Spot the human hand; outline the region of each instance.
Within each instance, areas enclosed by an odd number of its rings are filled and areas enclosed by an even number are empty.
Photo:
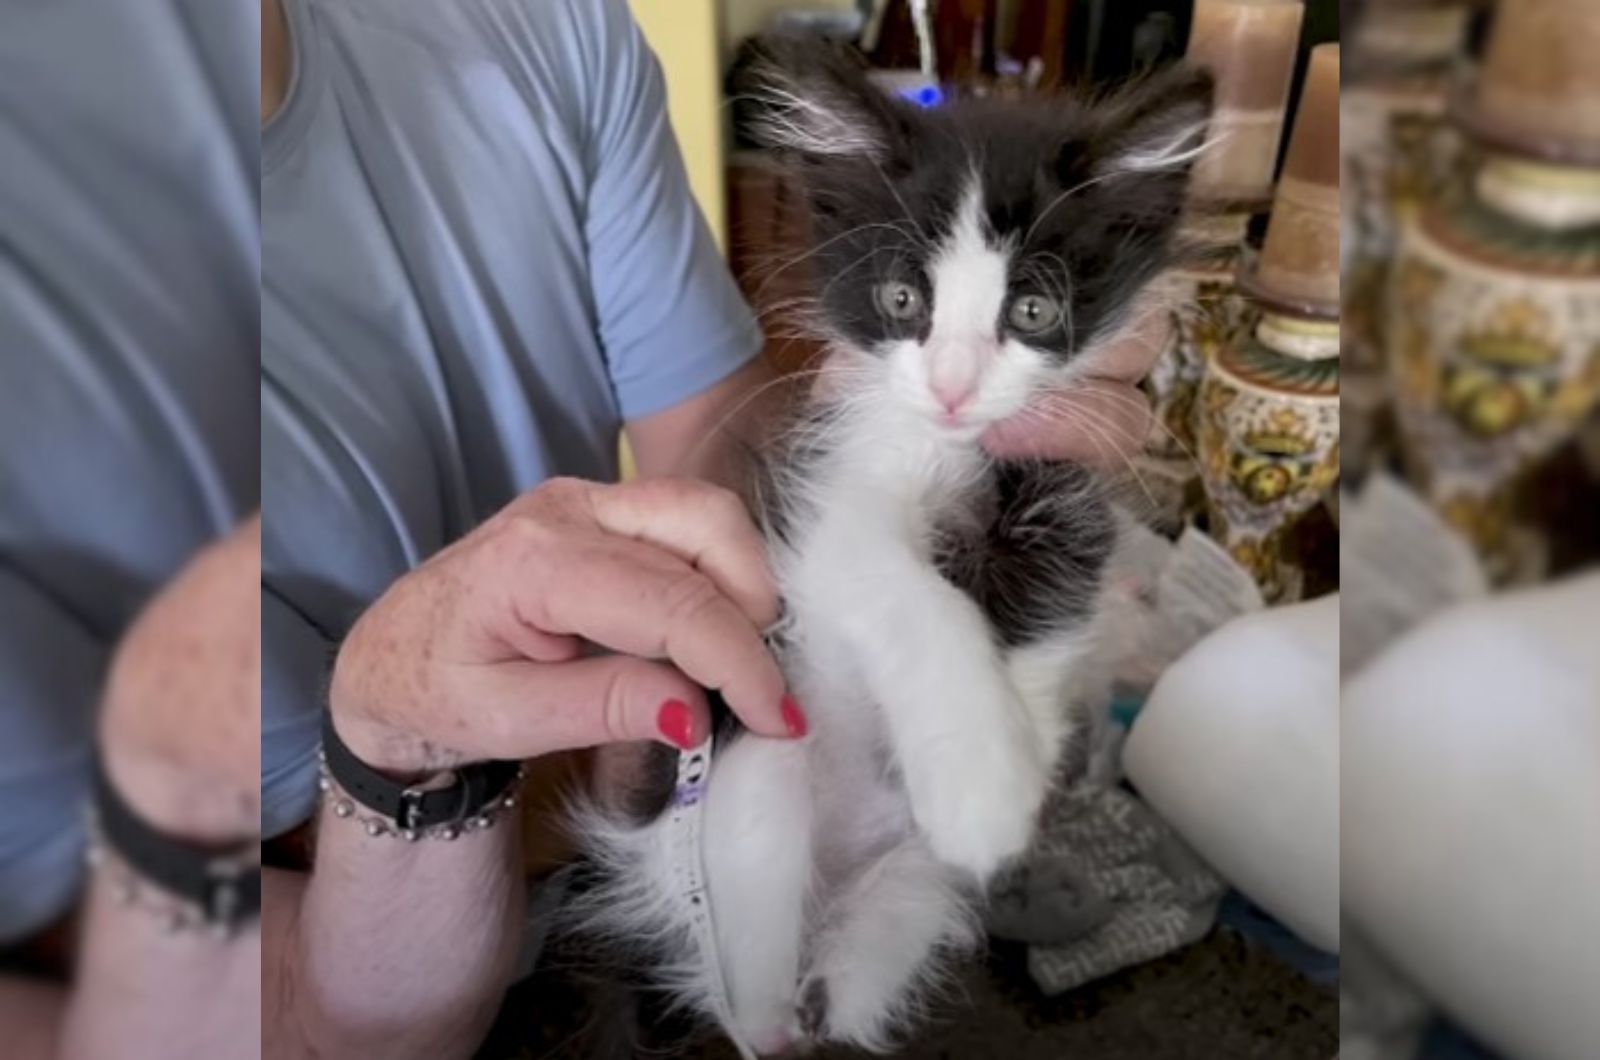
[[[476,760],[529,758],[560,750],[651,738],[686,748],[700,744],[711,731],[705,688],[717,689],[749,728],[766,736],[802,735],[806,724],[759,632],[778,618],[778,602],[759,535],[737,495],[691,480],[651,479],[616,486],[555,478],[519,498],[477,529],[395,583],[358,621],[339,652],[329,693],[335,726],[355,754],[378,770],[412,776]],[[590,643],[619,654],[587,655]]]
[[[194,557],[139,615],[120,643],[107,680],[100,730],[104,766],[120,794],[146,821],[161,831],[198,842],[225,842],[260,833],[260,524],[258,516]]]
[[[981,443],[992,456],[1016,458],[1034,457],[1104,465],[1126,460],[1142,448],[1152,418],[1147,399],[1137,387],[1172,336],[1168,314],[1156,310],[1118,339],[1088,354],[1088,373],[1083,382],[1045,394],[1031,402],[1024,411],[989,428]]]

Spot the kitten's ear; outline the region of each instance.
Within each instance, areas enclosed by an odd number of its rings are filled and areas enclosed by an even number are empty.
[[[1211,75],[1201,68],[1179,62],[1145,78],[1094,107],[1095,124],[1088,146],[1089,161],[1095,174],[1171,174],[1185,177],[1193,164],[1207,149],[1214,85]],[[1068,168],[1081,171],[1083,147],[1074,143],[1064,150],[1060,163],[1065,180]]]
[[[850,48],[814,37],[779,34],[754,39],[745,45],[729,79],[735,103],[735,120],[741,134],[764,147],[793,152],[809,159],[865,158],[884,163],[902,157],[909,138],[913,115],[908,107],[868,80],[864,60]]]

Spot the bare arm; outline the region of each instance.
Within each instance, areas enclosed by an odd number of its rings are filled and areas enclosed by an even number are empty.
[[[9,976],[0,976],[0,1027],[5,1028],[8,1052],[19,1060],[53,1060],[58,1054],[58,1041],[68,996],[67,989],[56,984]]]
[[[757,358],[706,392],[665,411],[627,424],[625,432],[641,477],[682,476],[712,482],[738,491],[744,484],[746,454],[783,415],[789,401],[793,400],[792,382],[779,379],[764,358]]]

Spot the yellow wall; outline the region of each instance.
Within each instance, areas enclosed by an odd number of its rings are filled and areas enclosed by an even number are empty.
[[[670,118],[684,156],[692,190],[721,247],[726,248],[726,218],[722,96],[718,0],[631,0],[631,9],[663,66],[668,88]]]
[[[722,104],[722,74],[739,41],[766,28],[772,15],[783,7],[851,8],[855,0],[808,0],[802,5],[793,0],[631,0],[631,7],[650,44],[662,62],[668,86],[670,116],[686,162],[691,186],[721,247],[726,248],[725,159],[725,114]]]

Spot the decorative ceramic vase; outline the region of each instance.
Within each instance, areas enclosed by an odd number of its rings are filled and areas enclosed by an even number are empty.
[[[1392,280],[1388,323],[1390,370],[1401,434],[1410,475],[1445,518],[1476,545],[1491,577],[1503,583],[1536,579],[1542,566],[1535,537],[1518,529],[1517,488],[1543,461],[1573,438],[1600,399],[1600,170],[1565,169],[1493,156],[1406,228]]]
[[[1383,366],[1384,299],[1401,223],[1434,195],[1457,153],[1459,138],[1446,118],[1450,96],[1458,76],[1470,10],[1461,2],[1413,2],[1371,6],[1354,38],[1355,72],[1341,87],[1342,222],[1343,314],[1342,414],[1344,469],[1358,477],[1381,456],[1376,443],[1389,401]]]
[[[1503,584],[1537,580],[1544,570],[1544,538],[1520,508],[1518,493],[1549,456],[1575,437],[1586,415],[1600,402],[1600,63],[1600,7],[1591,0],[1517,0],[1500,6],[1478,79],[1451,114],[1476,153],[1436,204],[1422,211],[1405,229],[1388,299],[1388,353],[1402,443],[1411,477],[1444,517],[1476,545],[1490,577]]]
[[[1206,365],[1231,338],[1248,315],[1246,304],[1238,295],[1236,282],[1248,214],[1225,217],[1221,225],[1239,241],[1233,249],[1202,265],[1178,271],[1169,277],[1174,301],[1168,343],[1157,358],[1145,383],[1152,402],[1152,424],[1137,466],[1157,508],[1152,521],[1160,528],[1176,531],[1202,507],[1195,408]]]
[[[1304,577],[1291,537],[1300,518],[1322,501],[1339,476],[1339,326],[1337,321],[1315,320],[1267,311],[1253,330],[1237,335],[1210,360],[1199,397],[1199,446],[1210,520],[1210,532],[1257,581],[1269,603],[1292,602],[1300,597]]]

